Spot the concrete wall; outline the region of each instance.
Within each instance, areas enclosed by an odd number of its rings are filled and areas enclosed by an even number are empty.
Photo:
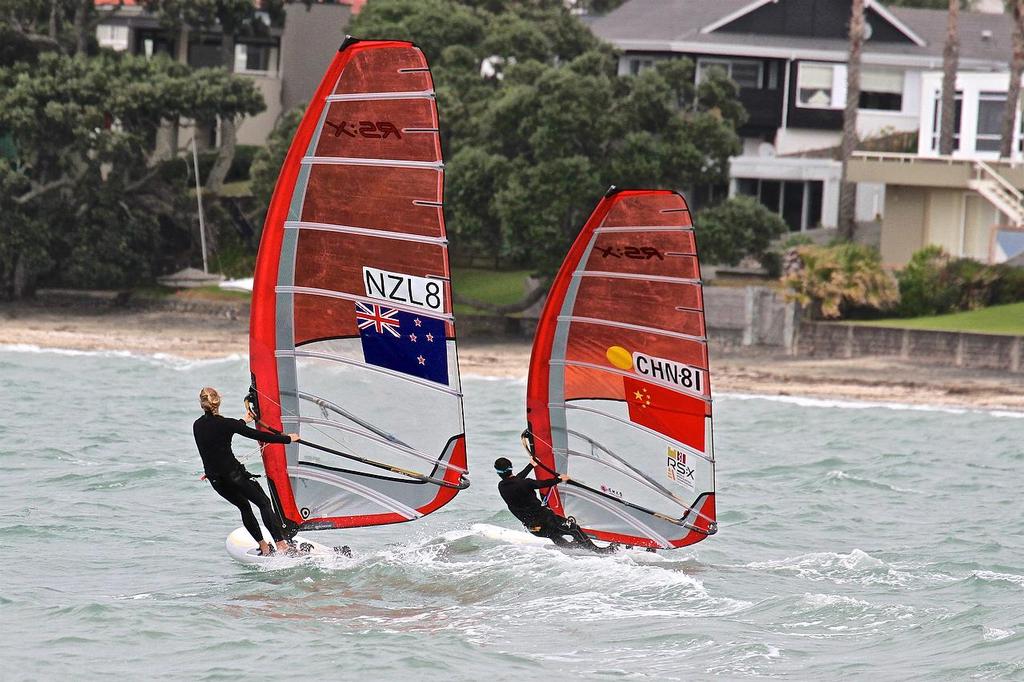
[[[348,5],[332,4],[313,4],[307,8],[304,3],[290,3],[285,6],[286,16],[284,31],[281,40],[281,61],[280,70],[283,82],[281,101],[283,111],[308,103],[327,68],[346,36],[346,29],[351,17],[351,9]]]
[[[247,145],[264,145],[282,112],[281,99],[282,80],[278,75],[259,75],[251,74],[240,74],[252,80],[262,94],[266,107],[264,111],[254,116],[246,117],[237,129],[238,144]]]
[[[919,187],[888,186],[885,198],[885,216],[880,237],[880,248],[883,264],[895,266],[908,262],[913,253],[924,244],[925,225],[927,218],[927,190]]]
[[[1024,348],[1024,337],[983,334],[887,328],[856,325],[805,321],[800,324],[795,346],[796,355],[808,357],[851,358],[869,356],[883,356],[896,357],[920,363],[1005,371],[1017,373],[1022,372],[1022,352]]]
[[[771,288],[753,286],[740,288],[711,286],[704,288],[707,334],[709,339],[722,344],[736,346],[765,346],[788,348],[792,345],[796,312],[795,305],[784,302]]]

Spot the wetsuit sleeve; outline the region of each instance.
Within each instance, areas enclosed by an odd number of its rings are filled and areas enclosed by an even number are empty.
[[[268,443],[290,444],[291,440],[287,435],[281,434],[277,434],[255,430],[247,426],[242,419],[233,420],[234,427],[233,431],[235,434],[261,442]]]
[[[532,463],[527,465],[524,469],[517,474],[515,478],[525,479],[533,469]]]
[[[552,487],[558,485],[561,481],[561,479],[556,477],[556,478],[545,479],[541,480],[531,480],[530,483],[533,488],[538,489]]]

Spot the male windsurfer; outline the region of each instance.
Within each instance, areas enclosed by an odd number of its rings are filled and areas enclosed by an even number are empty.
[[[558,516],[537,497],[537,490],[552,487],[569,480],[569,476],[564,473],[548,479],[531,479],[527,477],[534,467],[540,465],[533,455],[532,435],[527,429],[522,436],[524,445],[530,454],[530,463],[521,471],[514,475],[511,461],[504,457],[498,458],[493,465],[501,480],[498,484],[499,493],[511,512],[534,535],[551,539],[557,546],[579,548],[598,553],[611,553],[619,546],[613,543],[605,547],[598,547],[573,520]]]
[[[204,465],[205,475],[216,492],[239,509],[245,528],[259,544],[261,554],[269,555],[273,550],[263,537],[260,527],[252,511],[250,502],[258,507],[265,527],[269,530],[276,544],[277,549],[283,552],[289,550],[281,522],[274,510],[270,499],[253,477],[235,457],[231,450],[231,438],[236,434],[261,442],[288,444],[299,440],[298,434],[277,434],[260,431],[247,427],[246,423],[253,420],[253,415],[246,405],[246,419],[229,419],[218,414],[222,398],[214,388],[206,387],[200,391],[200,404],[205,413],[194,422],[193,433]]]

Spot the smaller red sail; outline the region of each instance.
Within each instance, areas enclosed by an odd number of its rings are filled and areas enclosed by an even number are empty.
[[[539,461],[547,470],[568,473],[573,479],[551,493],[548,504],[559,514],[575,517],[586,532],[600,539],[650,547],[671,548],[693,544],[716,532],[711,393],[700,269],[690,212],[681,194],[668,191],[612,191],[600,202],[575,241],[554,281],[539,322],[532,353],[527,394],[527,415]]]
[[[443,202],[443,167],[434,88],[426,58],[411,42],[348,40],[332,61],[299,126],[283,166],[267,216],[257,261],[251,320],[250,363],[262,423],[272,429],[300,433],[300,444],[265,446],[262,455],[276,504],[291,528],[311,529],[362,526],[413,520],[440,508],[468,485],[461,388],[458,369]]]

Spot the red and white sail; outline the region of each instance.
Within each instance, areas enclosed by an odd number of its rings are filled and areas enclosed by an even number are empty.
[[[448,503],[466,484],[466,451],[442,197],[443,169],[433,82],[423,53],[409,42],[348,40],[332,61],[299,126],[278,179],[261,240],[252,302],[250,364],[262,422],[269,428],[298,433],[306,444],[267,445],[262,454],[277,507],[292,527],[321,528],[362,526],[413,520]]]
[[[570,474],[572,482],[560,485],[549,495],[549,504],[555,512],[572,517],[590,534],[600,539],[650,547],[671,548],[695,543],[716,532],[711,393],[700,270],[690,212],[682,195],[668,191],[612,191],[601,201],[578,236],[555,279],[538,325],[532,354],[527,395],[527,419],[533,434],[537,457],[547,470]]]

